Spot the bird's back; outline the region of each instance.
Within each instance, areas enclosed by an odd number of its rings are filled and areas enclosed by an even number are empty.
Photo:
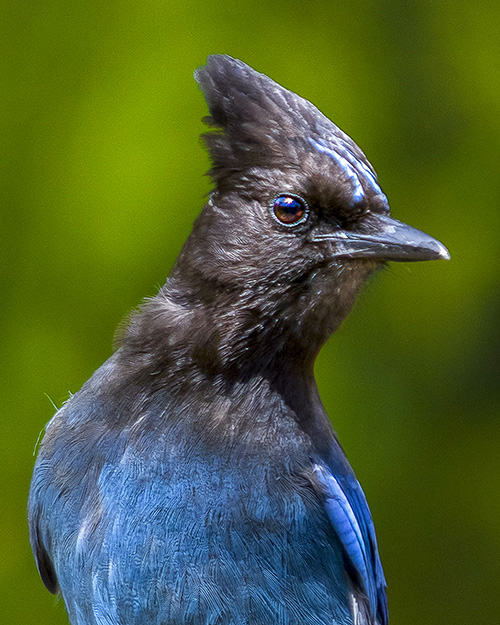
[[[312,467],[320,461],[310,437],[301,431],[282,403],[267,389],[261,399],[270,409],[267,414],[238,415],[256,402],[233,402],[227,397],[215,402],[191,402],[189,407],[174,404],[168,391],[160,390],[144,403],[140,385],[117,403],[110,401],[116,359],[111,359],[61,410],[48,427],[35,470],[30,505],[33,542],[39,554],[39,563],[46,580],[56,577],[74,625],[101,623],[134,625],[184,624],[253,625],[268,623],[296,625],[350,623],[342,549],[321,502]],[[233,424],[224,437],[214,433],[221,418]],[[253,419],[252,429],[243,427],[249,416]]]

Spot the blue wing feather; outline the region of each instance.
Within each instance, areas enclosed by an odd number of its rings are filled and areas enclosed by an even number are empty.
[[[317,478],[323,489],[325,500],[325,507],[329,518],[344,547],[345,553],[359,577],[362,592],[366,595],[372,616],[382,625],[387,625],[388,619],[387,599],[385,590],[386,584],[378,551],[374,525],[365,496],[359,483],[352,473],[336,474],[316,464],[315,471]]]

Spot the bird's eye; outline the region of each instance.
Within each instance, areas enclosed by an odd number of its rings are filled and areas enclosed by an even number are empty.
[[[304,222],[307,218],[309,210],[306,201],[298,196],[293,194],[283,193],[274,198],[271,207],[271,212],[274,218],[281,224],[287,226],[295,226]]]

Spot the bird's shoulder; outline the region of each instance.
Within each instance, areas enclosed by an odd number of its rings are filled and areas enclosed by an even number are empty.
[[[388,622],[386,583],[379,554],[373,519],[363,490],[347,460],[336,443],[331,456],[326,462],[316,464],[313,469],[315,478],[322,494],[325,509],[332,525],[341,542],[346,558],[347,568],[353,583],[351,589],[351,607],[356,623],[376,623],[384,625]]]

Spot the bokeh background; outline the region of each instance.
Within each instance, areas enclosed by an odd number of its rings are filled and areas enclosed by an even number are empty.
[[[67,623],[64,607],[43,588],[30,553],[24,513],[37,435],[59,405],[111,354],[113,332],[125,314],[162,284],[210,188],[207,156],[198,143],[206,108],[191,73],[211,53],[227,53],[242,59],[312,101],[360,144],[375,166],[396,216],[440,238],[451,249],[452,261],[393,266],[370,281],[349,319],[324,349],[317,364],[317,375],[325,404],[368,497],[376,524],[389,590],[391,621],[394,625],[491,624],[500,614],[500,283],[499,279],[500,117],[500,9],[497,1],[354,0],[350,2],[289,0],[225,3],[214,0],[60,0],[31,2],[3,0],[0,24],[1,105],[0,385],[1,401],[0,610],[2,622],[14,624]]]

